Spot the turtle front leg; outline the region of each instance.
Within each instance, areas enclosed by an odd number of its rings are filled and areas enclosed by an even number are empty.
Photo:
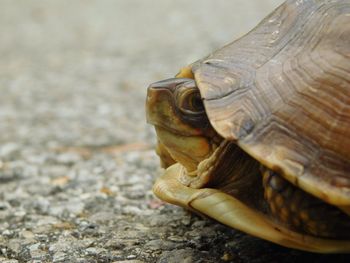
[[[313,252],[326,253],[350,252],[350,240],[335,240],[319,238],[294,232],[272,221],[268,216],[253,209],[243,203],[234,197],[218,190],[209,188],[195,189],[185,186],[180,182],[179,178],[182,169],[180,164],[174,164],[168,168],[165,172],[156,182],[153,188],[154,193],[161,199],[167,202],[193,210],[212,218],[226,225],[257,237],[259,237],[284,246]]]
[[[194,199],[198,198],[197,194],[204,194],[206,191],[208,195],[218,191],[214,189],[196,189],[189,187],[185,186],[181,181],[183,180],[183,171],[184,167],[177,163],[167,168],[162,176],[157,179],[153,187],[153,191],[157,197],[169,203],[193,210],[191,207],[191,203]]]

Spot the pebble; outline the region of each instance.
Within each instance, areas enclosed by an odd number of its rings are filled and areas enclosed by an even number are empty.
[[[22,231],[19,233],[20,238],[21,237],[27,239],[34,239],[35,236],[33,232],[26,230]]]
[[[185,240],[185,238],[178,236],[170,236],[169,235],[168,240],[176,242],[184,242]]]
[[[0,257],[0,263],[18,263],[19,261],[15,259],[7,259],[3,257]]]
[[[21,146],[17,143],[12,142],[8,142],[0,146],[0,158],[5,159],[11,158],[15,153],[19,151],[20,147]]]
[[[158,262],[161,263],[177,263],[181,262],[186,263],[190,263],[194,262],[194,254],[193,250],[189,249],[180,249],[178,250],[166,251],[162,253],[162,254]]]
[[[14,231],[6,229],[6,231],[5,229],[2,233],[3,236],[11,237],[14,233]]]
[[[152,240],[148,242],[144,245],[144,248],[150,250],[171,250],[175,248],[175,244],[173,242],[157,239],[159,240]]]
[[[68,165],[72,165],[79,162],[81,160],[81,156],[79,154],[75,153],[63,153],[65,154],[61,154],[56,157],[56,161],[60,164]]]
[[[8,248],[15,252],[15,253],[19,253],[20,252],[22,248],[22,244],[27,245],[20,239],[12,238],[14,239],[11,239],[8,243]]]
[[[36,244],[31,245],[28,247],[30,252],[30,255],[33,260],[37,260],[44,259],[46,257],[47,253],[48,252],[44,251],[40,248],[41,244],[40,243],[36,243]]]
[[[63,262],[69,257],[66,253],[59,251],[61,252],[57,252],[53,254],[53,261],[54,263],[57,262]]]

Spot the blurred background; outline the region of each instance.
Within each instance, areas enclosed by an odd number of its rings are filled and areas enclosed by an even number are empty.
[[[160,172],[158,159],[154,152],[155,137],[152,126],[146,125],[144,107],[147,86],[153,82],[174,76],[180,68],[200,58],[249,31],[265,16],[280,4],[283,0],[191,0],[152,0],[0,0],[0,255],[0,263],[31,262],[274,262],[293,262],[299,259],[325,261],[330,259],[281,248],[225,227],[210,220],[197,217],[179,208],[162,203],[151,192],[153,182]]]
[[[127,0],[74,0],[47,1],[33,0],[0,0],[0,31],[2,36],[0,40],[0,86],[2,95],[0,99],[0,115],[1,143],[32,144],[40,144],[91,145],[96,146],[138,141],[149,142],[150,136],[144,117],[144,104],[146,89],[149,83],[174,76],[181,67],[198,59],[249,30],[270,11],[283,1],[279,0],[239,1],[175,1],[167,0],[157,1]]]

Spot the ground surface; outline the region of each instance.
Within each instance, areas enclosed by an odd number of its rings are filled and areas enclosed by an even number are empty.
[[[293,262],[303,260],[310,262],[350,261],[346,256],[321,256],[285,249],[227,228],[207,219],[201,219],[179,208],[159,202],[151,192],[152,183],[160,171],[157,158],[153,151],[155,138],[152,128],[145,124],[144,103],[147,83],[173,76],[180,67],[199,58],[247,31],[282,1],[238,1],[210,0],[182,1],[159,0],[155,1],[127,0],[122,1],[80,0],[41,1],[37,0],[0,0],[0,180],[0,262],[231,262]]]

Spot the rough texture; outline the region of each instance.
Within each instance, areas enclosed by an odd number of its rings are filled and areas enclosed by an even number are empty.
[[[0,19],[0,55],[0,262],[129,262],[291,262],[303,260],[322,262],[349,261],[347,255],[320,256],[282,248],[225,227],[210,220],[200,218],[181,209],[158,201],[151,192],[152,183],[159,172],[158,160],[153,151],[155,140],[152,128],[146,125],[144,117],[144,101],[147,84],[158,79],[172,76],[181,66],[193,61],[250,29],[280,1],[219,1],[199,0],[190,2],[163,0],[150,2],[138,0],[116,1],[80,0],[72,1],[0,0]]]

